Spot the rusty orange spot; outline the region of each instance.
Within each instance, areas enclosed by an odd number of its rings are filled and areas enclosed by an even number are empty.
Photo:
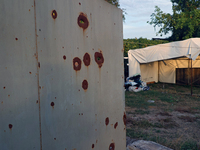
[[[105,120],[106,127],[109,123],[109,119],[108,116]]]
[[[85,66],[89,66],[90,64],[91,58],[90,60],[90,55],[87,53],[86,52],[83,58],[83,61],[85,65]]]
[[[126,124],[126,113],[124,112],[123,120],[124,124],[125,126]]]
[[[53,103],[52,101],[50,105],[53,107],[54,107],[55,103],[54,105],[54,101]]]
[[[29,74],[32,74],[32,72],[29,72]]]
[[[11,124],[8,125],[11,130],[13,126],[12,124]]]
[[[66,60],[66,56],[64,54],[63,59]]]
[[[109,150],[115,150],[115,143],[111,143],[109,147]]]
[[[81,62],[80,58],[76,57],[73,59],[73,66],[74,70],[79,71],[81,68]]]
[[[79,26],[79,27],[83,28],[83,30],[87,29],[89,25],[88,18],[87,20],[87,15],[81,12],[77,20],[77,22]]]
[[[115,130],[117,128],[118,124],[118,122],[116,122],[114,126]]]
[[[56,19],[57,18],[57,14],[56,10],[52,10],[52,14],[51,14],[53,19]]]
[[[88,88],[88,84],[87,80],[84,80],[82,83],[82,88],[85,90],[89,89]]]
[[[95,58],[95,60],[99,67],[100,68],[101,68],[103,63],[104,63],[104,58],[101,51],[99,54],[99,52],[95,52],[95,56],[94,54]]]

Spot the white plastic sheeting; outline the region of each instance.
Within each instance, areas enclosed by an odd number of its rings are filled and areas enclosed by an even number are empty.
[[[140,49],[130,50],[128,51],[129,65],[129,76],[131,76],[135,74],[140,73],[143,81],[147,82],[151,82],[153,81],[158,82],[158,81],[162,82],[175,83],[175,72],[176,68],[187,68],[188,66],[188,59],[184,60],[169,60],[171,59],[183,57],[187,57],[193,60],[197,58],[200,53],[200,38],[192,38],[187,40],[168,43],[166,44],[161,44]],[[200,67],[200,64],[198,59],[197,61],[193,61],[194,65],[193,67]],[[165,60],[164,62],[161,60]]]
[[[159,78],[158,80],[161,82],[172,83],[176,83],[176,68],[186,68],[191,67],[190,62],[189,60],[188,62],[188,58],[181,58],[179,59],[165,60],[164,63],[162,61],[158,62],[158,66],[159,66],[158,70]],[[192,61],[192,67],[195,68],[200,68],[200,56],[198,56],[195,61]]]
[[[140,65],[141,71],[141,75],[142,81],[147,82],[153,81],[158,82],[158,72],[155,70],[158,70],[158,62],[153,62],[146,64],[142,64]],[[153,71],[154,70],[156,71]]]

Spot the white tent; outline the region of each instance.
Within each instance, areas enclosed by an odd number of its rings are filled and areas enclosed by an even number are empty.
[[[153,81],[157,82],[176,83],[176,68],[188,68],[190,65],[188,58],[193,60],[192,63],[192,67],[195,68],[200,68],[200,38],[193,38],[185,40],[163,44],[161,44],[140,49],[130,50],[128,51],[129,69],[129,76],[131,76],[135,74],[140,73],[143,81],[147,82],[151,82]]]

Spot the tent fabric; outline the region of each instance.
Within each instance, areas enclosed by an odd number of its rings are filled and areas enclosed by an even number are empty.
[[[146,64],[142,64],[140,65],[141,71],[141,77],[142,81],[146,82],[153,81],[158,82],[158,72],[157,74],[158,66],[158,62],[153,62]],[[152,70],[156,70],[157,71],[152,71]]]
[[[162,61],[158,62],[158,66],[159,66],[158,70],[159,78],[158,80],[161,82],[170,83],[176,83],[176,68],[190,68],[191,66],[191,64],[189,60],[184,58],[178,58],[180,59],[165,60],[165,65]],[[200,57],[199,55],[195,61],[192,61],[192,68],[200,68]]]
[[[128,51],[129,67],[129,76],[131,76],[135,74],[140,73],[143,80],[151,82],[150,80],[157,82],[160,81],[162,82],[166,81],[170,83],[175,83],[175,72],[176,68],[183,68],[188,67],[188,59],[184,60],[178,60],[178,58],[183,57],[187,57],[193,60],[197,58],[200,53],[200,38],[191,38],[191,39],[180,41],[163,44],[161,44],[140,49],[130,50]],[[193,61],[198,65],[196,66],[200,67],[199,64],[200,61]],[[171,59],[175,59],[171,61],[166,61]],[[155,62],[159,62],[158,61],[160,62],[156,64]]]

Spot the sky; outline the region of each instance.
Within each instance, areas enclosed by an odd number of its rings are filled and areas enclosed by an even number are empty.
[[[172,34],[170,33],[161,37],[162,36],[156,36],[156,30],[157,32],[159,28],[158,28],[155,30],[153,26],[148,24],[147,21],[150,21],[150,15],[154,12],[155,8],[155,6],[157,6],[165,13],[171,13],[172,15],[172,4],[170,0],[119,0],[120,6],[121,9],[125,9],[126,14],[125,17],[126,18],[124,23],[123,24],[123,37],[124,39],[133,38],[140,38],[140,37],[149,39],[156,38],[163,38],[168,37]]]

